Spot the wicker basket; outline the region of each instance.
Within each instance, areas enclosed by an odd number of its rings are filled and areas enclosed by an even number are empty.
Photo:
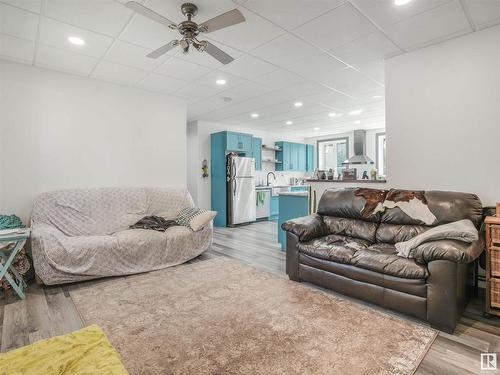
[[[492,278],[490,280],[490,301],[491,307],[500,308],[500,279],[496,279]]]
[[[493,244],[499,244],[500,246],[500,225],[491,225],[491,240]]]
[[[489,249],[490,253],[490,273],[492,277],[499,277],[500,279],[500,247],[493,247]]]

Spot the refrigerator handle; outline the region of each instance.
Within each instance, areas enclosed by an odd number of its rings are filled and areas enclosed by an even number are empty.
[[[235,162],[236,161],[232,160],[232,167],[233,171],[232,176],[234,188],[233,192],[233,196],[237,195],[236,194],[236,187],[237,183],[236,174],[236,167]]]

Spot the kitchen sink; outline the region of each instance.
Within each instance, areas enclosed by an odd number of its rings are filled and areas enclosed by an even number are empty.
[[[272,196],[278,196],[280,193],[285,192],[290,192],[291,190],[290,186],[273,186],[272,189]]]

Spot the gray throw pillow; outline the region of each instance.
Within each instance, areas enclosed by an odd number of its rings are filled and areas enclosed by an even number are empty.
[[[197,231],[201,229],[206,225],[216,216],[217,212],[193,207],[189,207],[180,211],[175,220],[177,224],[191,228],[193,231]]]

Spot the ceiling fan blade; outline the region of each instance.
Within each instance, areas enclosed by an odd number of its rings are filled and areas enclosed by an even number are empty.
[[[208,41],[204,41],[203,43],[204,47],[204,51],[206,52],[220,62],[225,65],[228,64],[234,60],[232,57]]]
[[[127,6],[126,7],[150,19],[160,23],[168,27],[174,27],[177,25],[172,21],[163,16],[156,12],[146,7],[141,4],[134,1],[129,1],[123,5]]]
[[[179,41],[177,40],[172,40],[172,41],[153,51],[147,55],[146,56],[150,58],[155,58],[155,59],[161,56],[169,51],[179,45]]]
[[[227,12],[206,21],[200,25],[200,31],[208,33],[224,28],[240,23],[245,21],[245,18],[241,12],[237,9],[232,10]]]

